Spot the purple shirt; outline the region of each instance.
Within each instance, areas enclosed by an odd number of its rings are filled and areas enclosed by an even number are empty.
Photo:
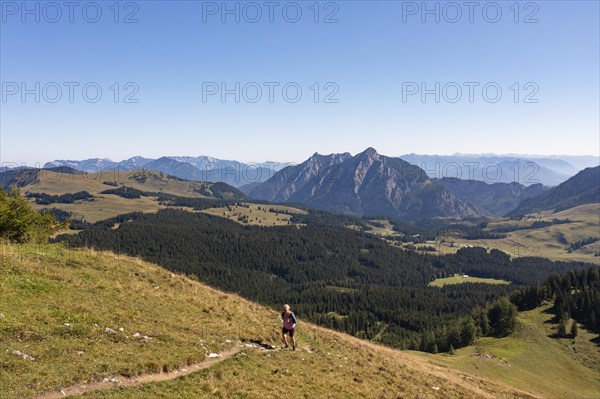
[[[286,316],[285,312],[283,312],[282,315],[283,323],[283,327],[288,330],[292,330],[295,328],[296,324],[296,318],[293,312]]]

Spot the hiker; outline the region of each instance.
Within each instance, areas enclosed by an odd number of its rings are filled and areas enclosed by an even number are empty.
[[[296,348],[296,342],[294,336],[295,329],[297,321],[295,316],[288,304],[285,304],[283,308],[282,317],[283,324],[282,333],[282,338],[285,344],[285,348],[289,348],[287,336],[288,335],[290,336],[292,343],[292,347],[295,352]]]

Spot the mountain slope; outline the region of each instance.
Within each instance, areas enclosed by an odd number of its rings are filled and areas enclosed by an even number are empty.
[[[489,184],[482,181],[472,180],[464,180],[444,177],[438,180],[446,189],[455,194],[470,201],[480,210],[482,214],[489,216],[502,216],[516,208],[525,199],[533,197],[542,193],[545,188],[540,184],[534,184],[529,186],[525,186],[516,182],[510,183],[499,183]]]
[[[314,155],[300,165],[286,168],[276,173],[272,179],[258,186],[250,188],[248,195],[252,198],[274,202],[302,203],[312,207],[344,214],[375,216],[389,216],[413,219],[441,216],[470,216],[479,214],[475,207],[467,201],[454,195],[438,183],[428,178],[423,170],[400,159],[382,156],[370,148],[353,157],[349,154]]]
[[[533,398],[526,394],[502,384],[434,365],[429,359],[410,353],[385,348],[300,321],[297,335],[299,346],[297,351],[264,351],[251,342],[279,345],[279,313],[230,294],[221,292],[137,259],[90,251],[72,251],[54,245],[34,246],[9,246],[4,247],[3,277],[0,281],[0,337],[6,350],[0,351],[0,391],[6,399],[30,397],[46,392],[59,392],[64,387],[86,385],[95,381],[112,381],[134,376],[184,369],[196,364],[202,365],[211,353],[225,353],[234,349],[237,354],[215,366],[173,381],[150,383],[142,387],[90,392],[84,397],[125,398],[167,397],[172,399],[216,397],[281,398],[292,392],[301,392],[307,397],[348,397],[395,398],[400,391],[404,397],[434,398],[445,397],[481,398]]]
[[[559,211],[585,204],[600,203],[600,166],[592,168],[586,168],[571,178],[557,186],[535,197],[525,200],[515,209],[507,214],[507,216],[517,216],[547,210]]]

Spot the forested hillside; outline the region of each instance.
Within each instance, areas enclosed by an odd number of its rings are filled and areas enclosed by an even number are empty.
[[[511,260],[509,256],[498,250],[487,251],[481,248],[466,248],[453,255],[435,257],[411,253],[394,248],[382,241],[343,227],[314,223],[300,228],[293,226],[266,228],[242,225],[219,217],[177,210],[164,210],[154,214],[134,214],[119,219],[120,225],[115,229],[111,221],[99,223],[75,236],[65,236],[58,238],[76,246],[94,247],[141,257],[175,271],[195,275],[208,284],[272,306],[288,303],[294,303],[299,316],[365,338],[378,340],[392,346],[435,351],[429,341],[432,333],[437,330],[438,349],[449,346],[447,336],[463,324],[461,317],[472,316],[477,307],[490,303],[511,291],[511,286],[464,284],[439,288],[426,286],[434,279],[460,273],[507,280],[517,284],[531,284],[542,281],[549,275],[585,267],[582,263],[553,262],[539,258],[520,258]],[[465,344],[470,338],[466,337],[455,342],[457,346]]]

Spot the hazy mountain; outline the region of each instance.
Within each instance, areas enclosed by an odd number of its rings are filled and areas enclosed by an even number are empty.
[[[162,157],[144,165],[144,169],[158,171],[183,179],[193,181],[203,181],[202,173],[200,170],[188,163],[175,160],[169,157]]]
[[[287,165],[273,162],[257,163],[245,163],[233,160],[224,160],[206,156],[191,157],[183,156],[170,156],[169,158],[176,160],[180,162],[185,162],[197,168],[202,173],[202,181],[217,182],[224,182],[233,186],[238,187],[253,183],[260,183],[269,179],[273,174]]]
[[[600,157],[596,156],[571,156],[565,155],[567,156],[552,156],[552,158],[560,159],[574,166],[578,171],[590,167],[595,167],[600,165]]]
[[[585,169],[558,186],[554,187],[535,197],[527,199],[520,204],[517,208],[507,214],[507,216],[514,216],[527,214],[545,210],[562,210],[584,204],[593,203],[600,203],[600,166]]]
[[[122,170],[132,170],[141,169],[145,167],[145,165],[155,160],[153,159],[139,156],[135,156],[128,159],[119,162],[118,167]]]
[[[117,168],[118,163],[111,160],[107,158],[90,158],[92,159],[78,160],[57,160],[46,163],[43,168],[47,169],[59,167],[67,167],[71,168],[75,170],[82,171],[88,173],[94,173]]]
[[[423,170],[400,159],[379,155],[372,147],[353,157],[349,153],[325,155],[315,154],[300,165],[287,167],[276,173],[272,179],[251,189],[248,193],[251,198],[274,202],[302,203],[312,207],[345,214],[372,216],[391,216],[412,219],[441,216],[452,216],[457,217],[479,215],[478,209],[469,202],[453,194],[437,182],[430,179]]]
[[[524,185],[541,184],[548,186],[555,186],[566,180],[579,170],[565,161],[548,159],[539,160],[539,163],[529,159],[509,156],[483,155],[469,155],[457,154],[448,156],[407,154],[400,156],[400,158],[425,170],[429,177],[440,179],[444,177],[483,181],[490,184],[497,183],[519,183]]]
[[[472,180],[464,180],[445,177],[437,181],[445,187],[445,188],[456,195],[468,200],[476,206],[481,213],[487,216],[501,216],[509,212],[514,209],[524,200],[541,194],[546,188],[541,184],[535,184],[527,186],[517,183],[500,183],[488,184],[482,181]]]

